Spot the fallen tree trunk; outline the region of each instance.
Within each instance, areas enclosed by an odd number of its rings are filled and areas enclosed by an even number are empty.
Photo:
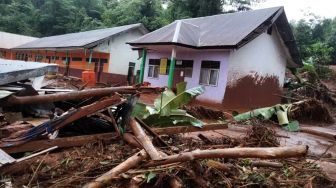
[[[113,87],[105,88],[91,89],[79,91],[75,91],[62,93],[50,94],[46,95],[24,96],[19,96],[11,95],[0,105],[5,106],[18,105],[37,104],[50,103],[59,101],[74,100],[83,99],[91,97],[106,96],[116,93],[125,94],[135,94],[139,91],[140,92],[156,92],[161,90],[161,88],[143,87],[137,87],[126,86],[122,87]]]
[[[148,154],[144,151],[146,150],[141,150],[141,151],[132,156],[125,161],[121,163],[112,169],[101,176],[97,178],[92,182],[84,186],[84,188],[99,188],[104,186],[107,184],[116,177],[122,173],[126,172],[131,169],[137,166],[143,161],[148,158]]]
[[[133,147],[141,149],[143,149],[142,145],[139,144],[139,143],[133,134],[129,133],[124,133],[123,136],[123,140],[128,144]]]
[[[104,134],[86,135],[82,136],[78,136],[59,138],[48,140],[37,140],[24,143],[20,145],[9,147],[7,147],[1,148],[5,151],[10,154],[34,151],[42,149],[46,149],[51,147],[56,146],[59,148],[65,148],[82,146],[86,144],[98,141],[110,142],[114,141],[118,139],[118,136],[114,133],[102,133]]]
[[[308,151],[308,146],[294,146],[292,147],[276,147],[254,148],[228,148],[224,149],[204,150],[196,150],[189,152],[182,153],[169,156],[164,158],[160,161],[151,161],[144,166],[149,167],[162,165],[180,162],[184,162],[193,160],[197,159],[220,158],[255,158],[272,159],[283,158],[302,157],[306,155]]]
[[[139,142],[145,150],[148,153],[152,160],[160,160],[161,158],[161,156],[153,144],[151,140],[146,134],[139,124],[132,118],[130,121],[130,126],[134,134]]]
[[[135,120],[149,133],[158,140],[158,142],[162,145],[160,146],[169,147],[169,145],[162,139],[161,138],[155,131],[153,131],[151,127],[150,127],[139,118],[135,117]]]

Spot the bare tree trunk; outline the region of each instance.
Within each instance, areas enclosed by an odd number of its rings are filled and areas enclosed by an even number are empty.
[[[113,179],[114,178],[123,173],[128,171],[128,170],[133,168],[137,166],[143,161],[148,158],[148,154],[144,151],[146,150],[141,150],[141,151],[132,156],[125,161],[121,163],[112,169],[101,176],[97,178],[92,182],[84,186],[84,188],[98,188],[102,187],[112,181]]]
[[[130,126],[134,134],[139,142],[145,150],[148,153],[152,160],[159,160],[162,158],[160,154],[154,146],[150,139],[146,134],[139,124],[132,118],[130,121]]]
[[[308,151],[308,146],[293,146],[291,147],[282,147],[248,148],[228,148],[224,149],[204,150],[194,150],[194,151],[177,154],[166,157],[159,161],[151,161],[145,165],[147,167],[156,166],[174,163],[190,161],[195,159],[218,158],[257,158],[270,159],[285,158],[298,157],[302,157],[306,155]]]
[[[155,132],[139,118],[135,117],[135,120],[149,133],[158,140],[161,145],[162,146],[169,147],[169,145],[163,140],[162,140],[160,136]]]

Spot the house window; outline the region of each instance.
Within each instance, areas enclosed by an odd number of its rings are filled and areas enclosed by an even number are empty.
[[[188,77],[190,78],[192,77],[193,67],[193,60],[176,60],[175,67],[175,69],[182,69],[184,73],[184,77]],[[170,59],[168,59],[167,62],[166,74],[168,75],[169,74],[170,66]]]
[[[160,59],[149,59],[148,73],[148,77],[151,78],[158,78],[159,74]]]
[[[184,76],[187,77],[191,78],[192,77],[193,67],[193,60],[182,60],[182,65],[184,68]]]
[[[217,86],[219,75],[220,62],[218,61],[202,61],[201,68],[200,77],[200,81],[198,82],[202,85],[206,85]]]
[[[57,56],[52,56],[52,58],[51,56],[52,60],[59,60],[59,57]]]
[[[72,61],[82,61],[82,58],[80,57],[72,57]]]

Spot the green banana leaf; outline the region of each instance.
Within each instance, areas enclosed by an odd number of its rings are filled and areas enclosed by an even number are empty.
[[[169,116],[171,111],[171,110],[176,109],[190,102],[192,99],[201,94],[204,93],[205,89],[203,86],[199,86],[187,90],[183,92],[180,91],[180,94],[176,95],[171,91],[169,90],[165,91],[155,100],[154,105],[156,110],[158,110],[161,116]]]
[[[186,90],[187,82],[181,82],[176,84],[176,88],[177,92],[176,91],[177,95],[178,95],[182,93]]]
[[[165,127],[173,125],[184,125],[188,124],[192,125],[196,127],[202,128],[204,124],[202,121],[186,113],[185,114],[177,113],[178,114],[173,114],[169,116],[161,116],[158,114],[154,114],[149,116],[145,119],[143,121],[147,124],[151,126],[160,127]]]
[[[256,117],[262,118],[266,120],[271,118],[276,112],[274,108],[275,107],[265,107],[267,108],[263,108],[257,109],[234,116],[234,120],[238,121],[242,121],[250,119]]]
[[[288,131],[291,132],[295,132],[299,131],[300,127],[299,129],[299,122],[295,120],[295,121],[288,122],[290,123],[284,126],[282,126],[283,129]]]
[[[297,121],[290,121],[288,124],[288,111],[290,111],[291,105],[286,105],[288,104],[281,105],[279,104],[274,106],[257,109],[234,116],[234,120],[238,121],[242,121],[247,120],[253,118],[260,118],[265,120],[269,120],[272,116],[276,116],[278,120],[279,124],[284,129],[291,132],[298,131],[299,129],[299,122]]]
[[[132,113],[132,117],[137,117],[141,119],[145,119],[146,118],[150,115],[158,113],[158,111],[157,111],[153,108],[149,106],[148,106],[145,104],[138,102],[137,102],[134,107]]]
[[[186,83],[179,83],[177,87],[179,95],[175,95],[175,93],[170,90],[164,91],[154,102],[154,108],[151,107],[139,102],[134,106],[132,114],[133,117],[137,117],[143,120],[147,124],[151,126],[160,126],[162,127],[174,125],[183,125],[190,124],[197,127],[201,128],[204,124],[203,122],[194,117],[189,114],[184,110],[178,109],[180,107],[188,103],[195,97],[203,93],[205,90],[203,86],[196,87],[185,91]]]

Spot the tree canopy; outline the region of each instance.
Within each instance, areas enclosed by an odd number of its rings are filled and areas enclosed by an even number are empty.
[[[304,61],[312,63],[316,63],[322,65],[336,64],[336,18],[332,19],[323,19],[315,16],[315,18],[307,21],[302,19],[297,22],[292,22],[293,31],[303,59]]]
[[[197,17],[218,14],[224,12],[223,5],[232,5],[234,11],[239,10],[246,10],[251,1],[258,1],[256,0],[160,0],[0,0],[0,30],[15,33],[41,37],[88,30],[137,23],[142,23],[150,30],[154,30],[168,24],[177,19]]]

